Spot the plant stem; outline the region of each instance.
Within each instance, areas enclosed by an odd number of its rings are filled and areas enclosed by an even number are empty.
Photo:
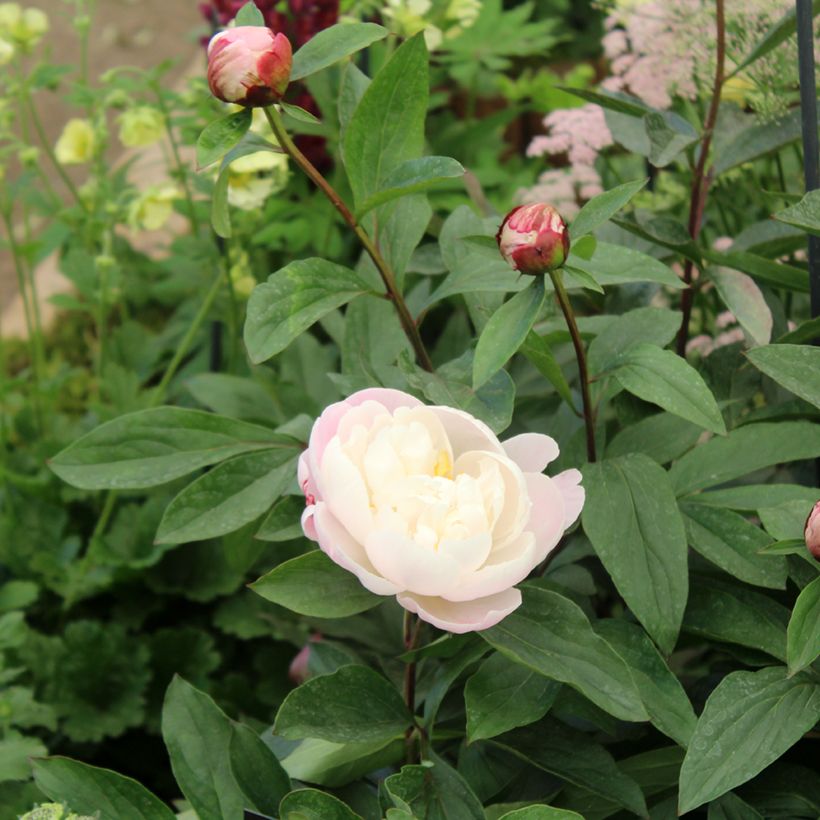
[[[414,737],[418,729],[415,724],[416,661],[412,660],[405,665],[404,684],[404,699],[409,712],[413,719],[413,724],[407,730],[405,735],[406,751],[406,760],[408,764],[416,762],[417,758],[414,746]],[[405,651],[411,651],[417,648],[421,630],[421,620],[410,612],[405,609],[403,625],[403,636]]]
[[[393,272],[370,237],[335,190],[298,148],[288,133],[276,108],[272,106],[263,110],[270,126],[280,145],[304,172],[325,195],[356,235],[378,270],[387,291],[388,298],[392,301],[397,311],[403,329],[415,352],[418,363],[425,370],[432,372],[434,368],[420,335],[418,328],[396,283]]]
[[[584,347],[581,336],[569,298],[563,283],[560,269],[549,272],[554,287],[557,299],[565,318],[575,351],[578,367],[582,394],[583,408],[586,436],[587,459],[591,462],[596,462],[595,423],[595,415],[590,396],[588,372]]]
[[[712,179],[712,170],[708,175],[705,171],[720,104],[721,92],[725,76],[726,38],[724,0],[716,0],[716,16],[717,38],[716,67],[712,96],[704,125],[704,132],[697,164],[694,173],[690,201],[688,231],[693,241],[697,241],[700,233],[708,191]],[[692,281],[694,266],[692,260],[686,259],[683,278],[686,286],[681,298],[682,321],[677,338],[677,352],[681,357],[685,356],[694,296]]]

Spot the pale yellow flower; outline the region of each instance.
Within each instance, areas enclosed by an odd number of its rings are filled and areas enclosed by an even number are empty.
[[[175,186],[168,184],[163,185],[151,186],[141,193],[129,206],[128,221],[132,228],[151,231],[160,229],[167,221],[173,212],[173,202],[180,197],[180,192]]]
[[[42,11],[36,8],[29,8],[23,9],[18,3],[0,3],[0,37],[10,41],[26,49],[33,47],[40,41],[49,28],[49,21],[47,15]]]
[[[119,118],[119,140],[127,147],[140,147],[149,145],[159,140],[164,132],[164,117],[158,109],[148,106],[138,106],[126,110]]]
[[[285,188],[289,173],[287,155],[263,151],[238,158],[231,164],[229,172],[228,199],[229,204],[242,210],[255,210],[261,207],[270,195]]]
[[[721,87],[721,91],[720,96],[722,101],[729,101],[737,103],[742,109],[746,106],[749,93],[756,89],[755,84],[745,74],[741,73],[727,79]]]
[[[231,262],[229,273],[234,293],[238,297],[242,299],[248,299],[252,291],[257,283],[251,272],[250,259],[249,255],[245,249],[231,249],[229,256]]]
[[[94,127],[88,119],[72,118],[66,124],[55,146],[55,153],[59,162],[63,164],[81,164],[89,162],[94,156],[97,141]]]
[[[0,38],[0,66],[8,64],[13,59],[14,53],[14,46],[7,40]]]

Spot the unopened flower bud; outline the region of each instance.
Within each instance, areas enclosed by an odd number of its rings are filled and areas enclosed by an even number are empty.
[[[239,26],[219,33],[212,38],[208,47],[208,82],[213,95],[224,101],[245,106],[258,107],[267,106],[280,100],[288,86],[292,63],[292,51],[290,42],[286,36],[261,26]]]
[[[537,203],[517,207],[506,216],[500,227],[496,237],[501,255],[516,270],[523,274],[534,275],[541,275],[561,267],[568,257],[570,243],[568,230],[564,221],[555,208],[545,203]]]
[[[820,501],[817,501],[811,511],[806,521],[804,533],[806,546],[815,559],[820,560]]]

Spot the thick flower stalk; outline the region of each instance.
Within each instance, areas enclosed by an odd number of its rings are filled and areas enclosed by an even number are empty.
[[[211,40],[208,47],[208,82],[213,95],[226,102],[253,107],[267,106],[282,99],[288,85],[292,66],[292,51],[290,42],[286,36],[261,26],[240,26],[216,34]]]
[[[515,587],[547,556],[578,517],[585,499],[579,470],[571,469],[551,478],[542,472],[560,453],[551,437],[527,432],[501,443],[486,425],[463,411],[443,406],[427,406],[404,392],[386,389],[367,389],[327,408],[313,426],[308,449],[300,457],[298,477],[308,503],[301,520],[304,531],[336,563],[356,575],[366,588],[377,595],[395,596],[401,606],[438,628],[458,634],[492,627],[521,604],[521,594]]]

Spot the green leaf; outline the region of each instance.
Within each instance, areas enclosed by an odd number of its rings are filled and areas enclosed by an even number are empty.
[[[262,523],[255,536],[258,540],[277,542],[292,540],[301,536],[302,532],[300,517],[306,503],[302,496],[285,496],[275,503],[269,514]]]
[[[508,812],[501,816],[498,820],[583,820],[583,817],[575,812],[540,804],[528,806]]]
[[[735,75],[754,62],[768,54],[795,34],[797,27],[796,13],[795,8],[790,8],[785,13],[776,23],[772,25],[748,55],[733,72],[731,76]],[[816,16],[820,11],[820,0],[815,0],[812,4],[812,16]]]
[[[197,166],[200,170],[219,160],[243,138],[249,129],[252,121],[252,108],[242,108],[241,110],[216,120],[205,127],[198,138],[196,147],[197,155]]]
[[[545,300],[544,277],[537,277],[531,286],[518,293],[505,303],[494,313],[481,333],[477,343],[473,365],[473,389],[479,389],[489,381],[517,351],[527,337],[543,306]]]
[[[312,678],[294,690],[286,697],[277,714],[274,730],[276,734],[290,739],[317,738],[337,743],[358,742],[377,742],[403,737],[412,720],[399,692],[382,676],[368,667],[351,665],[341,667],[334,673]]]
[[[606,451],[607,457],[614,458],[636,452],[641,452],[660,464],[665,464],[679,457],[694,446],[702,434],[701,428],[679,417],[669,413],[659,413],[645,418],[635,424],[620,430],[610,441]]]
[[[395,168],[384,180],[379,190],[365,200],[356,211],[359,218],[374,208],[401,197],[425,191],[442,182],[464,176],[465,168],[453,158],[438,156],[428,156],[405,161]]]
[[[618,718],[630,721],[645,721],[647,716],[626,664],[606,642],[594,632],[585,614],[576,604],[554,591],[527,586],[522,588],[523,604],[497,625],[481,632],[481,637],[505,656],[551,679],[566,683],[575,688],[601,708]]]
[[[47,749],[38,738],[23,735],[13,730],[7,730],[0,740],[0,784],[10,781],[24,781],[30,779],[32,763],[31,758],[47,754]]]
[[[407,812],[419,820],[484,820],[485,816],[481,803],[459,773],[435,755],[430,755],[432,763],[402,767],[401,772],[390,776],[384,781],[384,788],[396,807]]]
[[[726,268],[718,268],[710,270],[710,277],[715,284],[723,302],[734,315],[755,345],[767,345],[771,339],[773,320],[771,312],[762,293],[751,277],[743,273]]]
[[[745,475],[776,464],[820,457],[820,426],[807,421],[782,421],[777,422],[749,424],[732,431],[726,437],[714,438],[689,452],[673,465],[670,474],[677,495],[682,495],[728,482]]]
[[[572,246],[572,252],[581,258],[587,260],[591,259],[597,247],[597,240],[594,235],[589,234],[582,237],[577,241],[573,241]]]
[[[687,599],[687,547],[683,523],[665,470],[643,454],[634,454],[585,466],[584,473],[586,499],[583,511],[584,530],[627,605],[664,652],[669,653],[675,645]]]
[[[354,575],[338,566],[320,550],[315,550],[284,562],[251,584],[251,588],[264,598],[301,614],[324,618],[342,618],[367,610],[381,603],[383,599],[366,590]]]
[[[779,261],[774,261],[752,253],[737,251],[722,253],[710,250],[704,250],[703,255],[705,259],[715,264],[743,272],[760,282],[798,292],[809,292],[809,276],[807,271]]]
[[[468,680],[464,689],[468,742],[493,737],[509,730],[537,721],[545,715],[554,701],[561,685],[524,666],[513,664],[501,653],[493,653]]]
[[[785,589],[788,572],[785,560],[758,554],[761,549],[772,542],[771,537],[737,513],[705,504],[689,503],[682,506],[689,544],[704,557],[729,574],[747,583],[774,589]]]
[[[748,512],[754,512],[762,508],[800,501],[810,508],[817,499],[817,493],[815,488],[794,484],[777,483],[779,484],[750,484],[709,491],[692,496],[689,501]]]
[[[546,340],[532,330],[527,336],[519,350],[530,362],[556,389],[558,393],[570,407],[575,407],[571,391],[562,370]]]
[[[755,672],[736,671],[724,678],[710,696],[701,715],[681,769],[679,813],[688,812],[749,780],[782,755],[820,720],[820,686],[804,673],[788,679],[785,667],[768,667]]]
[[[595,621],[594,628],[627,663],[652,723],[661,731],[686,749],[697,721],[693,708],[682,685],[670,669],[646,633],[637,625],[623,620],[608,619]]]
[[[698,133],[687,121],[671,112],[663,112],[651,111],[644,115],[643,120],[646,133],[650,145],[648,158],[651,164],[658,168],[666,167],[674,160],[688,147],[699,139]]]
[[[283,798],[278,809],[278,816],[283,820],[361,820],[360,816],[350,809],[347,805],[337,798],[320,790],[304,788],[292,792]]]
[[[801,133],[801,109],[797,107],[779,119],[769,122],[761,122],[756,115],[750,114],[747,119],[749,126],[741,131],[735,138],[722,145],[715,158],[714,173],[718,175],[772,152],[800,139]]]
[[[709,804],[707,820],[764,820],[763,816],[747,803],[730,791],[717,800]]]
[[[648,813],[643,794],[635,781],[621,772],[609,752],[582,733],[552,719],[545,719],[538,724],[513,731],[492,741],[493,745],[499,746],[535,766],[618,804],[639,817],[647,817]]]
[[[39,587],[34,581],[14,580],[9,580],[0,587],[0,613],[21,609],[25,608],[36,601],[39,596]]]
[[[817,340],[820,340],[820,316],[812,318],[800,324],[792,331],[785,333],[777,339],[779,344],[798,344],[813,343]]]
[[[644,188],[648,180],[643,179],[622,184],[591,199],[582,207],[570,226],[570,237],[574,243],[584,236],[591,233],[608,220],[628,203],[634,195]]]
[[[283,350],[298,336],[325,315],[356,297],[370,291],[369,286],[359,275],[347,268],[319,258],[311,258],[291,262],[253,290],[248,303],[244,332],[244,339],[251,361],[257,364],[267,360]]]
[[[382,188],[392,171],[407,160],[420,156],[424,142],[424,127],[429,89],[428,57],[423,35],[420,33],[401,45],[388,62],[376,75],[366,90],[345,131],[343,139],[343,153],[345,165],[357,207]]]
[[[614,319],[591,341],[588,352],[588,364],[590,372],[595,376],[615,367],[620,357],[638,344],[649,343],[663,347],[674,339],[680,327],[681,313],[662,308],[644,307],[628,311]]]
[[[747,354],[753,365],[792,393],[820,408],[820,347],[806,345],[774,344],[750,350]]]
[[[35,781],[39,789],[52,800],[68,804],[74,812],[126,820],[173,820],[175,814],[158,798],[136,781],[108,769],[96,767],[64,757],[49,757],[32,762]]]
[[[820,576],[803,588],[797,599],[788,625],[787,638],[787,656],[790,675],[793,675],[814,662],[820,653]]]
[[[388,29],[373,23],[349,22],[334,25],[317,33],[294,53],[290,81],[303,79],[355,53],[388,35]]]
[[[273,816],[277,813],[280,801],[291,789],[290,779],[273,753],[257,733],[245,725],[234,722],[229,747],[230,768],[237,785],[245,799],[245,807]]]
[[[236,26],[265,26],[264,16],[253,1],[249,0],[239,10],[236,15],[234,20]]]
[[[51,459],[49,466],[64,481],[82,489],[140,489],[161,485],[199,469],[243,453],[283,446],[292,452],[297,447],[294,441],[267,428],[201,411],[174,407],[160,407],[127,414],[105,423],[74,442]]]
[[[653,403],[668,411],[715,433],[726,434],[726,428],[719,408],[712,393],[699,373],[682,358],[672,351],[663,349],[651,344],[643,343],[632,347],[616,360],[613,374],[622,387],[642,399]]]
[[[208,695],[198,690],[176,675],[167,689],[162,711],[162,735],[167,748],[176,782],[200,820],[222,820],[228,817],[238,817],[242,814],[244,797],[229,767],[229,748],[232,732],[231,721]]]
[[[195,481],[179,493],[167,507],[159,526],[156,538],[158,543],[181,543],[212,538],[235,531],[266,512],[294,478],[296,453],[290,450],[276,449],[243,455],[224,462]]]
[[[284,114],[299,122],[311,124],[318,124],[322,121],[310,112],[299,106],[281,101],[279,104]]]
[[[626,94],[603,91],[596,91],[584,88],[559,87],[559,90],[601,106],[606,109],[630,116],[641,118],[652,109],[637,98]]]
[[[685,288],[681,279],[666,265],[657,259],[634,249],[599,241],[591,258],[585,259],[571,252],[567,262],[568,266],[582,271],[590,276],[602,287],[635,282],[654,282],[678,290]]]
[[[745,586],[698,576],[692,585],[683,624],[684,631],[719,641],[737,644],[765,652],[781,660],[786,659],[786,629],[789,613],[785,607],[763,594]]]
[[[222,373],[199,373],[186,380],[184,386],[198,403],[218,414],[250,421],[262,421],[281,420],[280,411],[269,389],[261,382],[248,377],[243,377]]]

